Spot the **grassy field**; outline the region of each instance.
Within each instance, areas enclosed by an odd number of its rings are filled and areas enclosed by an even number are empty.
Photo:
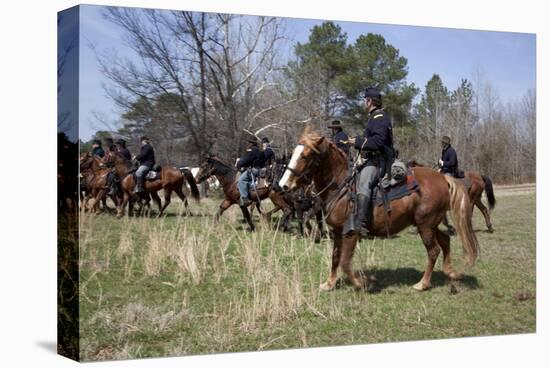
[[[372,240],[360,242],[354,260],[354,269],[367,271],[378,279],[378,286],[367,292],[357,292],[344,282],[334,292],[320,293],[318,287],[328,274],[331,243],[327,238],[320,243],[275,231],[276,221],[260,225],[257,233],[248,233],[241,228],[239,208],[235,207],[224,214],[218,226],[213,225],[211,216],[219,203],[219,199],[207,199],[199,205],[189,204],[194,216],[180,216],[181,202],[173,200],[167,217],[161,218],[125,218],[119,221],[110,215],[84,215],[81,220],[80,286],[81,322],[81,353],[84,360],[117,359],[351,344],[534,332],[536,323],[535,284],[535,194],[526,190],[512,194],[497,191],[497,206],[492,214],[495,233],[486,233],[482,215],[476,210],[474,217],[482,255],[473,269],[463,269],[461,244],[456,237],[452,241],[455,267],[466,272],[465,279],[451,286],[442,273],[439,259],[430,290],[419,293],[410,287],[420,279],[425,266],[426,253],[419,237],[407,230],[391,240]]]

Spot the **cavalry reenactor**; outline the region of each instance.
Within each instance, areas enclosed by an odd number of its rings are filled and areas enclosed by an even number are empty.
[[[131,161],[131,155],[130,151],[126,148],[126,141],[123,139],[119,139],[114,143],[116,144],[116,148],[118,152],[119,153],[125,158],[129,161]]]
[[[262,144],[261,157],[260,167],[262,168],[271,166],[275,160],[275,154],[272,148],[271,148],[269,139],[267,137],[263,137],[261,141]]]
[[[238,180],[237,185],[240,195],[240,206],[248,206],[251,202],[249,195],[250,184],[254,181],[254,176],[258,175],[261,162],[261,153],[258,147],[258,144],[256,140],[248,140],[245,154],[237,161],[237,169],[242,172]]]
[[[364,238],[366,235],[366,229],[363,225],[368,218],[368,214],[372,209],[372,202],[371,197],[373,188],[379,179],[385,175],[387,165],[391,167],[394,158],[393,147],[393,139],[392,124],[389,115],[383,110],[381,92],[376,88],[367,88],[364,95],[365,99],[365,106],[369,114],[368,119],[363,136],[359,136],[349,139],[347,143],[354,144],[355,148],[360,150],[363,164],[356,168],[360,170],[359,177],[357,184],[357,190],[356,205],[354,214],[349,217],[344,228],[344,234],[352,234],[358,231]]]
[[[349,156],[349,145],[347,145],[348,135],[343,131],[342,122],[339,120],[333,120],[328,127],[333,132],[331,137],[333,142],[339,149],[343,151],[347,158]]]
[[[109,157],[116,152],[116,146],[112,138],[108,137],[107,137],[103,139],[104,146],[106,147],[106,151],[105,153],[107,158]]]
[[[121,179],[114,169],[107,175],[107,185],[109,189],[108,195],[115,196],[119,193],[120,183]],[[110,148],[110,154],[114,154],[117,152],[123,156],[127,161],[131,161],[132,157],[128,149],[126,149],[126,142],[122,139],[118,139]]]
[[[95,139],[92,143],[92,153],[91,151],[92,156],[97,156],[101,158],[105,157],[105,153],[101,145],[102,145],[101,141],[97,139]]]
[[[439,160],[440,172],[446,175],[456,176],[458,172],[458,163],[457,154],[455,150],[451,145],[451,139],[447,136],[443,136],[441,142],[442,146],[442,150],[441,159]]]
[[[139,163],[139,167],[136,171],[136,184],[134,192],[136,193],[140,193],[144,191],[144,185],[145,175],[154,167],[155,163],[155,154],[149,138],[144,135],[140,140],[142,145],[140,152],[136,159]]]

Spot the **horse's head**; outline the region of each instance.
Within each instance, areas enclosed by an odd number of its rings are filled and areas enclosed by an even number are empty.
[[[84,153],[82,153],[79,158],[80,171],[81,170],[83,170],[91,168],[93,161],[91,154],[88,152]]]
[[[331,145],[324,137],[316,134],[307,127],[294,151],[283,175],[279,182],[279,186],[285,191],[293,190],[300,186],[310,184],[313,171],[318,167],[321,160]]]
[[[201,183],[213,175],[216,169],[216,162],[217,160],[214,155],[208,155],[204,160],[199,166],[199,170],[196,175],[196,179],[197,183]]]

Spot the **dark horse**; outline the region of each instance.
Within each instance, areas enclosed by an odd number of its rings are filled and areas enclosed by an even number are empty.
[[[290,230],[290,221],[293,217],[297,219],[301,236],[309,235],[315,232],[315,241],[320,242],[321,238],[324,234],[323,227],[323,219],[322,202],[315,192],[315,187],[310,176],[307,181],[311,183],[291,192],[283,192],[283,198],[290,208],[290,212],[284,214],[282,218],[283,228],[284,232]],[[271,181],[275,190],[279,192],[283,191],[278,187],[278,182],[282,177],[290,160],[284,154],[283,157],[276,159],[271,170]],[[280,210],[284,209],[279,206],[275,206],[272,210],[263,215],[268,221],[273,214]],[[315,217],[317,224],[317,231],[314,232],[309,220]]]
[[[451,264],[450,249],[450,237],[438,228],[447,210],[451,207],[459,236],[467,256],[468,265],[473,265],[478,255],[479,249],[478,241],[472,228],[469,197],[464,187],[453,178],[445,176],[429,168],[416,167],[412,169],[420,190],[408,196],[391,202],[391,212],[386,213],[383,206],[376,207],[369,225],[369,231],[372,235],[382,237],[398,233],[410,225],[415,225],[424,244],[428,255],[428,262],[422,278],[412,287],[419,291],[429,288],[434,266],[441,249],[443,253],[443,271],[450,279],[460,279],[462,275],[454,270]],[[286,172],[278,184],[285,189],[292,190],[303,184],[303,177],[311,174],[325,206],[326,222],[333,230],[333,249],[331,270],[327,281],[320,286],[320,290],[333,290],[336,284],[339,265],[355,287],[361,289],[365,285],[352,270],[351,261],[359,236],[355,234],[345,237],[342,232],[344,225],[353,208],[348,198],[348,190],[344,183],[348,175],[348,162],[343,153],[331,142],[306,128],[294,152]]]
[[[238,176],[238,172],[235,167],[229,165],[223,162],[217,156],[208,156],[200,166],[199,171],[196,176],[199,184],[214,175],[221,184],[225,196],[215,216],[216,223],[224,211],[234,204],[239,204],[240,195],[236,184]],[[285,201],[281,192],[275,192],[270,184],[269,186],[258,187],[250,192],[250,196],[253,203],[258,203],[263,200],[269,198],[276,207],[282,208],[285,214],[285,218],[289,218],[290,209]],[[249,226],[249,230],[254,231],[255,227],[247,207],[240,206],[242,212],[245,219]]]
[[[491,179],[487,176],[482,175],[474,171],[466,171],[464,174],[464,183],[468,182],[467,187],[468,192],[471,204],[471,209],[473,213],[474,205],[480,210],[484,217],[488,232],[492,233],[494,231],[490,218],[490,210],[494,209],[496,202],[494,194],[493,185]],[[484,205],[481,199],[484,191],[486,193],[489,209]],[[419,166],[419,167],[423,166],[414,160],[407,163],[407,166],[412,167]],[[449,230],[454,231],[454,229],[448,222],[447,217],[445,217],[443,223]]]

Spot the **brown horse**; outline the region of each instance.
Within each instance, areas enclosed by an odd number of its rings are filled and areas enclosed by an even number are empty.
[[[103,160],[96,156],[92,156],[89,152],[81,155],[80,158],[80,172],[84,181],[85,193],[83,198],[81,194],[82,206],[86,212],[88,208],[88,203],[91,198],[94,198],[94,203],[92,207],[92,212],[97,212],[100,201],[106,206],[107,190],[106,186],[107,182],[107,177],[109,170],[104,164]],[[115,197],[111,197],[116,207],[118,204],[118,199]]]
[[[444,176],[433,170],[417,166],[412,170],[420,190],[410,195],[390,202],[391,212],[387,213],[383,206],[375,207],[368,231],[375,236],[385,237],[399,232],[411,225],[416,225],[427,252],[428,260],[423,277],[412,287],[417,290],[424,290],[430,287],[431,276],[439,253],[443,251],[443,271],[450,279],[457,279],[463,276],[452,269],[450,253],[450,237],[437,228],[450,206],[460,238],[467,255],[468,264],[473,265],[478,255],[479,247],[471,222],[471,213],[468,195],[464,187],[453,178]],[[286,172],[278,184],[285,189],[294,189],[302,185],[304,176],[311,174],[325,206],[326,221],[333,231],[333,245],[332,264],[327,281],[320,286],[320,290],[333,290],[336,284],[338,267],[342,268],[354,286],[359,289],[365,285],[352,270],[351,261],[359,236],[358,234],[344,236],[342,232],[348,216],[352,214],[353,205],[348,198],[348,189],[345,183],[348,173],[348,163],[344,154],[331,142],[306,128],[304,133],[294,151]]]
[[[158,206],[159,212],[158,216],[161,216],[171,201],[172,192],[175,192],[185,205],[186,209],[188,205],[186,197],[183,191],[183,185],[187,182],[191,190],[191,195],[198,203],[200,200],[200,194],[194,178],[189,169],[179,169],[175,167],[167,166],[163,166],[160,172],[160,178],[153,181],[145,180],[144,185],[145,193],[137,194],[134,193],[135,181],[134,175],[128,173],[122,178],[121,185],[123,193],[123,197],[122,202],[117,211],[117,217],[120,218],[124,215],[126,205],[129,204],[129,214],[133,209],[133,201],[140,201],[150,195]],[[157,192],[163,188],[164,193],[164,204],[162,204]],[[122,163],[119,163],[122,169]]]
[[[221,184],[225,196],[215,216],[216,223],[224,211],[233,205],[239,203],[240,195],[237,186],[238,171],[233,167],[223,162],[218,158],[214,156],[209,156],[200,166],[199,171],[196,176],[199,184],[214,175]],[[285,214],[285,218],[289,218],[290,209],[288,205],[282,197],[282,193],[274,191],[271,186],[263,186],[251,191],[250,196],[253,204],[257,204],[267,198],[271,199],[274,205],[281,208]],[[247,207],[239,206],[245,219],[249,226],[249,230],[254,231],[255,227]]]
[[[466,185],[470,200],[472,213],[474,209],[474,205],[480,210],[484,217],[488,232],[492,233],[494,230],[490,218],[490,209],[494,209],[496,202],[494,194],[493,185],[491,179],[487,176],[482,175],[474,171],[466,171],[464,174],[465,178],[462,180]],[[447,217],[444,217],[443,224],[452,232],[454,232],[454,227],[449,224]],[[484,191],[486,193],[489,209],[482,203],[482,195]],[[408,167],[423,166],[414,160],[407,163]]]

